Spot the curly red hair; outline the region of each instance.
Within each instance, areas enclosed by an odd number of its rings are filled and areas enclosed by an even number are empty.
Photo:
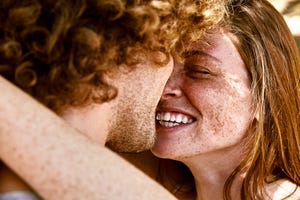
[[[117,93],[117,89],[106,83],[103,77],[107,71],[112,71],[122,64],[133,68],[137,62],[141,62],[137,53],[152,55],[148,52],[163,52],[169,59],[169,54],[175,46],[181,48],[190,40],[198,38],[205,28],[209,27],[218,22],[224,14],[223,0],[195,1],[171,0],[167,1],[135,0],[125,1],[113,0],[1,0],[0,7],[0,74],[7,78],[47,106],[57,112],[61,111],[64,106],[79,106],[93,102],[103,102],[113,99]],[[166,61],[156,61],[153,55],[153,62],[163,65]]]

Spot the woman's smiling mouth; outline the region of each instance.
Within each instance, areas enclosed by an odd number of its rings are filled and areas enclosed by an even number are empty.
[[[159,124],[164,127],[173,127],[184,124],[190,124],[194,122],[195,120],[196,119],[188,115],[182,113],[172,112],[157,112],[156,115],[156,120],[158,123]]]

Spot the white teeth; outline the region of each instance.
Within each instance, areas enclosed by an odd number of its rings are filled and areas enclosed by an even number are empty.
[[[170,121],[175,122],[176,120],[176,116],[175,115],[171,115],[171,117]]]
[[[176,122],[178,122],[178,123],[182,122],[182,114],[181,116],[180,114],[176,116]]]
[[[179,125],[178,123],[171,122],[159,121],[159,122],[162,126],[169,127],[173,127]]]
[[[163,112],[165,113],[157,113],[156,116],[156,120],[163,126],[168,127],[172,127],[176,126],[180,124],[188,124],[193,122],[194,120],[188,116],[183,114],[167,112]]]
[[[163,120],[166,121],[170,121],[171,117],[171,115],[168,111],[167,113],[163,114]]]
[[[156,115],[156,120],[160,120],[161,119],[161,115],[162,114],[158,113]]]
[[[183,123],[187,123],[188,121],[188,119],[185,115],[182,120]]]

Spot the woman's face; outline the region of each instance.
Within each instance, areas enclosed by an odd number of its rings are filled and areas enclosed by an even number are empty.
[[[238,145],[245,134],[253,119],[254,106],[252,106],[252,101],[250,89],[250,82],[247,70],[240,55],[230,39],[225,33],[215,33],[209,35],[205,41],[200,41],[193,43],[185,54],[186,57],[184,63],[176,63],[173,72],[166,85],[157,110],[157,141],[152,150],[155,155],[159,157],[175,159],[180,159],[213,152],[221,152]]]

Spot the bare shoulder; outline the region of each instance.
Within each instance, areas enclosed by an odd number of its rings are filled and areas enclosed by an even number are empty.
[[[281,180],[276,181],[266,186],[266,193],[268,197],[269,198],[273,200],[283,200],[281,199],[290,200],[300,200],[300,186],[290,181],[285,179],[281,179]]]

